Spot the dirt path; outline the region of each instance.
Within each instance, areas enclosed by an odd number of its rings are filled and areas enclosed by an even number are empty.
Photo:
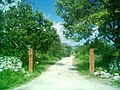
[[[53,65],[45,72],[44,72],[38,77],[30,82],[26,84],[21,86],[21,87],[16,88],[13,90],[118,90],[120,89],[114,88],[112,87],[93,80],[86,79],[84,76],[80,76],[76,70],[73,69],[76,67],[72,66],[73,60],[72,62],[73,56],[70,57],[64,58],[61,60],[56,63],[58,64]]]

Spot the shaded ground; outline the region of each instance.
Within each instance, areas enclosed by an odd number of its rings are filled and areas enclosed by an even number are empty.
[[[71,60],[73,60],[73,56],[69,57],[64,58],[56,63],[56,64],[51,66],[49,69],[44,72],[38,77],[30,82],[26,84],[14,89],[15,90],[120,90],[120,89],[112,87],[113,86],[109,86],[96,81],[97,80],[88,79],[83,76],[80,76],[77,71],[75,67],[73,66],[72,65],[73,61]]]

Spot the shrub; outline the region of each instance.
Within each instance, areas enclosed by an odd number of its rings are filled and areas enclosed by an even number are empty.
[[[77,68],[80,73],[85,74],[89,74],[89,55],[87,54],[83,55],[79,55],[78,57],[78,54],[76,59],[75,57],[74,64]]]

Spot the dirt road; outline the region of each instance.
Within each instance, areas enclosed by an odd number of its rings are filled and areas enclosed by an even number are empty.
[[[64,58],[56,63],[57,64],[53,65],[44,72],[38,77],[30,82],[26,84],[14,89],[15,90],[120,90],[120,89],[100,83],[101,82],[96,82],[96,79],[95,81],[90,79],[85,78],[84,76],[80,76],[76,70],[74,68],[76,67],[72,66],[73,61],[71,60],[73,60],[73,56],[70,57]]]

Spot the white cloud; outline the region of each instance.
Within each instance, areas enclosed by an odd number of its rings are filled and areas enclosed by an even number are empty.
[[[44,14],[45,18],[50,19],[52,16],[52,14],[48,13],[50,14],[45,14],[43,11],[43,16]]]
[[[84,45],[82,44],[86,41],[82,40],[80,42],[76,42],[72,40],[68,39],[66,39],[63,33],[64,29],[65,30],[62,24],[62,22],[57,22],[59,23],[54,23],[53,27],[57,29],[57,33],[59,36],[62,43],[66,43],[68,45],[73,46],[80,45]]]
[[[46,18],[49,18],[47,19],[51,18],[52,14],[48,14],[47,16],[46,14]]]

